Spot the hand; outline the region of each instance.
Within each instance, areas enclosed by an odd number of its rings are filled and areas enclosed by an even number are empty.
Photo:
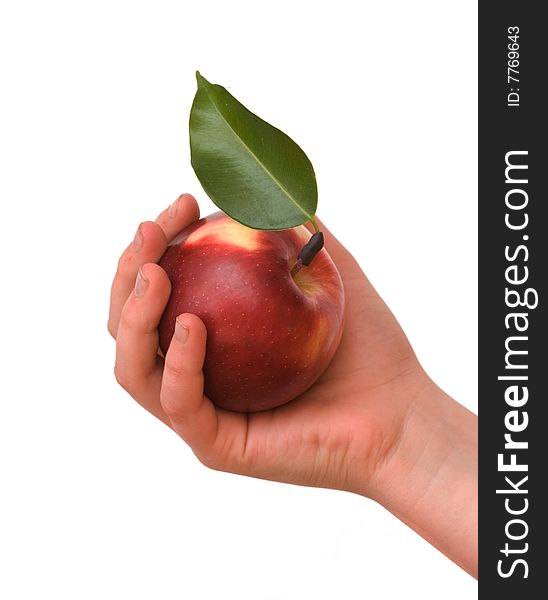
[[[202,462],[213,468],[292,483],[348,489],[355,487],[350,466],[358,460],[360,467],[360,481],[372,478],[399,438],[409,407],[426,382],[410,346],[395,320],[346,249],[323,226],[327,249],[341,273],[347,300],[345,329],[340,347],[333,362],[318,382],[298,399],[278,409],[246,415],[216,409],[203,394],[202,364],[204,359],[206,330],[197,316],[187,314],[180,317],[178,331],[164,360],[158,356],[157,326],[170,293],[170,285],[166,274],[154,263],[161,257],[169,241],[183,228],[199,217],[195,199],[187,195],[177,200],[175,216],[165,210],[154,223],[144,223],[139,228],[136,243],[131,243],[122,256],[112,289],[109,329],[117,339],[116,375],[122,386],[143,406],[175,430],[191,447]]]
[[[109,331],[116,339],[116,376],[119,383],[145,408],[173,429],[191,448],[202,463],[214,469],[283,482],[351,491],[377,499],[419,531],[422,525],[413,521],[418,509],[413,500],[423,498],[422,490],[407,490],[407,471],[414,473],[414,481],[429,486],[443,468],[447,473],[448,457],[458,445],[447,448],[440,443],[425,462],[426,470],[417,465],[434,429],[441,440],[453,440],[451,429],[457,422],[466,431],[470,430],[469,413],[439,390],[425,374],[398,323],[365,276],[354,258],[322,224],[326,247],[342,277],[346,298],[346,320],[341,344],[329,368],[309,390],[287,405],[261,413],[241,414],[216,408],[203,393],[203,366],[207,329],[195,314],[180,315],[175,334],[164,360],[158,353],[158,335],[156,329],[170,294],[169,278],[156,263],[177,233],[198,218],[198,208],[193,196],[183,195],[154,221],[141,224],[135,240],[122,254],[112,286]],[[430,541],[451,556],[451,550],[431,537]],[[438,421],[448,426],[443,432],[431,427]],[[428,538],[428,529],[420,533]]]

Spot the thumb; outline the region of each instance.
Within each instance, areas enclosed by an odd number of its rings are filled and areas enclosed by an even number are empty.
[[[211,448],[216,437],[218,425],[215,407],[203,393],[204,379],[202,370],[205,356],[207,332],[204,324],[198,316],[186,313],[177,317],[174,335],[166,354],[160,394],[160,402],[174,429],[193,450],[197,454],[207,454],[207,449]]]

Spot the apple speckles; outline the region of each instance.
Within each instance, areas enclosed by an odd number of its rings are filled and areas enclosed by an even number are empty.
[[[187,244],[183,241],[205,226],[198,223],[183,235],[178,245],[172,244],[161,261],[172,283],[172,292],[160,328],[161,347],[168,347],[176,316],[182,312],[193,312],[203,319],[208,333],[204,373],[205,393],[220,407],[243,411],[271,408],[299,395],[316,379],[334,350],[336,331],[340,321],[341,286],[336,284],[336,270],[332,276],[333,282],[325,274],[333,271],[327,255],[317,255],[318,267],[312,272],[313,265],[306,269],[306,278],[297,282],[290,277],[289,270],[297,251],[294,232],[262,232],[257,237],[259,251],[238,248],[234,236],[229,239],[214,229],[228,217],[217,215],[204,220],[209,230],[201,236],[200,243]],[[275,243],[265,242],[271,236],[276,238]]]
[[[217,247],[221,241],[225,246],[231,246],[249,251],[254,251],[260,249],[260,233],[257,231],[244,226],[234,220],[222,217],[203,221],[199,227],[188,236],[186,243],[192,246],[197,246],[201,244],[206,244],[209,240],[217,242]]]

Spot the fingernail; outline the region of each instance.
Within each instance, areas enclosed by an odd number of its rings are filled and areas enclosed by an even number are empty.
[[[179,343],[185,343],[188,338],[189,332],[188,328],[182,323],[179,318],[176,319],[175,332],[175,337]]]
[[[141,225],[138,226],[132,245],[133,245],[133,250],[136,252],[140,250],[142,246],[143,241],[143,237],[141,229]]]
[[[169,206],[168,211],[168,215],[171,219],[172,218],[176,216],[179,202],[183,195],[181,195]]]
[[[142,297],[145,293],[149,283],[148,279],[143,274],[141,269],[139,269],[135,285],[134,293],[136,297]]]

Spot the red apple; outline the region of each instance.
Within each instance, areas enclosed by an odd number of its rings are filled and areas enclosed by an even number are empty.
[[[244,226],[219,212],[197,221],[186,229],[171,243],[159,264],[167,273],[172,285],[171,296],[159,326],[160,348],[166,353],[174,331],[176,317],[183,312],[195,313],[205,322],[208,336],[204,369],[205,393],[216,406],[235,411],[259,411],[279,406],[297,397],[314,383],[324,371],[333,357],[341,338],[344,314],[344,290],[338,271],[325,249],[321,250],[308,267],[303,267],[292,277],[291,270],[301,249],[310,238],[310,233],[303,227],[279,231],[259,231]]]

